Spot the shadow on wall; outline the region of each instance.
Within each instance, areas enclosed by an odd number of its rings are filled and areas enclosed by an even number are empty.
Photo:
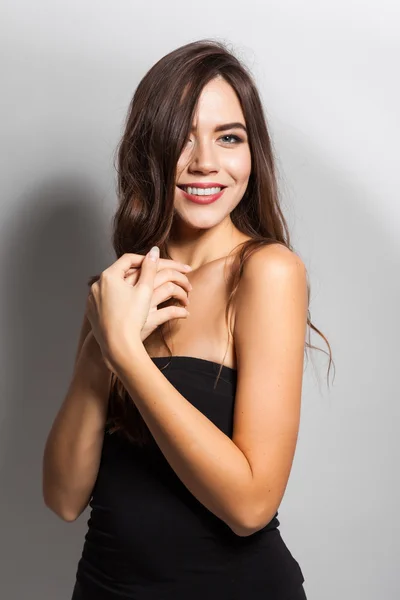
[[[62,521],[44,505],[42,498],[42,458],[45,442],[54,418],[65,396],[71,376],[80,327],[84,313],[87,290],[86,281],[89,275],[103,270],[114,261],[110,238],[111,226],[104,217],[103,198],[92,184],[77,177],[59,177],[44,183],[22,200],[21,209],[10,216],[8,232],[9,247],[3,251],[1,268],[5,310],[3,337],[5,353],[2,387],[1,452],[2,484],[0,490],[0,513],[2,517],[0,551],[2,557],[0,597],[6,600],[20,600],[24,598],[70,598],[85,530],[87,510],[76,523],[69,524]]]

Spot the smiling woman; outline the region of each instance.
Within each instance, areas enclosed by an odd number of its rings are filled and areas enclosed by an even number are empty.
[[[113,240],[117,261],[101,274],[91,277],[90,328],[85,317],[73,380],[47,442],[44,460],[44,492],[47,505],[64,519],[73,522],[90,503],[91,513],[72,600],[205,600],[305,600],[304,574],[279,533],[278,510],[289,479],[299,431],[303,366],[307,326],[318,332],[309,318],[309,289],[305,265],[291,247],[287,225],[281,211],[272,148],[259,94],[250,73],[224,44],[206,39],[182,46],[160,59],[141,80],[133,96],[118,153],[118,209],[114,219]],[[153,245],[161,250],[154,263],[146,255]]]
[[[215,231],[213,227],[215,223],[225,223],[227,232],[231,230],[235,235],[241,234],[231,225],[229,215],[242,199],[249,181],[251,170],[251,153],[244,116],[240,101],[234,89],[221,75],[217,75],[205,84],[198,98],[193,124],[190,129],[190,135],[180,155],[177,165],[177,187],[184,190],[175,197],[175,208],[177,217],[182,215],[181,219],[175,218],[175,229],[179,227],[181,236],[186,223]],[[213,207],[214,211],[211,215],[204,212],[189,213],[190,206],[186,201],[203,205],[217,202]],[[218,180],[212,177],[218,172]],[[174,236],[174,227],[170,233]],[[200,175],[201,179],[196,178]]]

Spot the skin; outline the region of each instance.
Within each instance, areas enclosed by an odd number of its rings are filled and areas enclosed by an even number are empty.
[[[232,439],[228,437],[174,387],[148,356],[158,349],[149,339],[144,346],[141,332],[152,304],[153,292],[161,261],[152,261],[148,255],[140,262],[140,274],[135,285],[126,284],[125,277],[131,268],[138,265],[138,255],[125,254],[102,273],[102,278],[92,286],[87,312],[93,333],[108,367],[119,377],[137,407],[169,464],[191,493],[207,508],[222,520],[239,536],[247,536],[261,529],[271,520],[280,505],[289,477],[298,435],[308,301],[306,271],[302,260],[287,248],[276,244],[258,249],[246,262],[235,300],[234,339],[226,365],[238,367]],[[221,79],[211,82],[202,92],[194,124],[196,128],[177,165],[177,183],[192,181],[218,181],[229,186],[220,199],[209,206],[199,206],[184,200],[177,188],[175,201],[176,217],[170,243],[170,252],[173,259],[191,265],[193,270],[187,274],[193,286],[190,296],[190,316],[186,319],[175,319],[173,326],[173,354],[186,354],[220,362],[224,331],[222,310],[227,299],[222,267],[228,253],[246,239],[232,224],[230,213],[242,198],[252,168],[247,139],[233,148],[221,134],[214,131],[216,124],[244,120],[235,92]],[[83,509],[98,462],[97,454],[91,455],[90,482],[81,477],[80,503],[74,500],[71,485],[61,484],[64,496],[62,513],[73,521]],[[67,404],[81,422],[82,395],[78,390]],[[57,463],[58,470],[67,458],[66,450]],[[75,463],[81,460],[82,451],[77,447]],[[66,430],[64,425],[60,429],[59,439]]]
[[[251,155],[246,132],[238,128],[215,133],[215,127],[220,124],[239,122],[245,126],[245,120],[237,95],[229,84],[220,77],[208,83],[204,88],[199,99],[197,114],[193,124],[194,130],[177,164],[177,183],[204,182],[218,182],[227,186],[221,198],[209,205],[201,206],[191,202],[184,197],[179,188],[176,188],[174,207],[176,212],[176,217],[169,246],[172,258],[183,263],[190,264],[195,271],[208,263],[226,255],[239,243],[247,239],[232,223],[230,213],[238,205],[246,190],[251,170]],[[241,141],[235,140],[236,135]]]
[[[120,285],[133,257],[126,254],[105,271],[103,283],[94,287],[94,302],[89,317],[109,364],[131,396],[169,464],[193,495],[240,536],[247,536],[261,529],[272,519],[280,504],[289,478],[298,435],[308,301],[305,266],[297,255],[278,243],[258,250],[246,262],[235,302],[234,343],[229,360],[236,360],[238,373],[235,400],[233,437],[229,438],[179,392],[150,359],[151,344],[145,347],[140,338],[140,329],[150,304],[157,264],[147,256],[143,261],[136,291]],[[194,268],[188,275],[193,285],[191,315],[179,328],[173,327],[173,354],[185,354],[219,361],[211,355],[220,344],[221,328],[218,323],[224,298],[223,292],[218,297],[218,286],[223,289],[224,279],[219,269],[226,256],[245,237],[231,224],[230,213],[243,196],[251,170],[250,152],[247,140],[232,148],[214,130],[217,124],[244,119],[232,88],[220,79],[212,82],[203,90],[194,124],[196,128],[180,158],[177,168],[177,183],[192,181],[217,181],[229,187],[218,201],[208,206],[200,206],[184,200],[177,188],[175,201],[176,217],[170,248],[172,258],[189,264]]]

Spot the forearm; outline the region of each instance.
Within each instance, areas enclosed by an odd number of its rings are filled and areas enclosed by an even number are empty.
[[[107,412],[109,385],[111,373],[105,366],[91,364],[82,357],[77,362],[71,383],[66,396],[53,424],[46,443],[43,458],[43,495],[46,505],[63,519],[68,521],[76,519],[87,505],[97,476],[100,460]]]
[[[252,473],[248,460],[235,443],[201,412],[179,393],[152,361],[142,344],[137,343],[122,355],[116,363],[116,369],[118,376],[131,396],[166,459],[177,475],[193,495],[212,512],[229,525],[232,530],[241,535],[249,532],[256,518],[252,500]]]

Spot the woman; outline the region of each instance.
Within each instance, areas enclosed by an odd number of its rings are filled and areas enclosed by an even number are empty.
[[[260,98],[250,74],[234,55],[220,42],[203,40],[180,47],[157,62],[141,81],[132,100],[118,154],[118,210],[115,217],[113,243],[118,260],[102,273],[89,279],[90,288],[71,385],[49,435],[44,455],[43,491],[46,504],[65,521],[75,521],[89,503],[92,508],[72,600],[202,600],[304,600],[303,572],[279,535],[278,509],[288,482],[298,434],[306,327],[315,329],[308,317],[309,291],[305,266],[291,248],[287,227],[279,205],[272,149]]]

